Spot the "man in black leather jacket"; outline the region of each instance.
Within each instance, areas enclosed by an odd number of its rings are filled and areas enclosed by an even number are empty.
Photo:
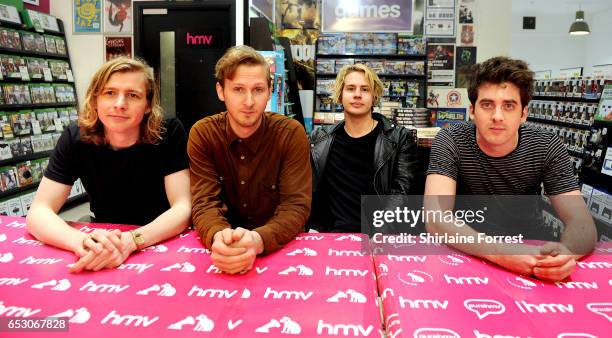
[[[416,178],[421,173],[415,143],[408,130],[395,124],[380,114],[371,112],[382,96],[382,83],[376,74],[368,67],[362,64],[344,66],[337,75],[333,97],[334,103],[341,103],[344,108],[344,121],[334,126],[326,126],[311,133],[311,159],[313,167],[313,196],[311,217],[308,224],[310,229],[322,232],[360,232],[361,214],[361,195],[403,195],[422,192],[415,191]]]

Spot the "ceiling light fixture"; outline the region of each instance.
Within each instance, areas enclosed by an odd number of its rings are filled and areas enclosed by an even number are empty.
[[[579,8],[580,9],[576,12],[576,16],[575,20],[570,27],[569,32],[570,35],[585,35],[590,34],[590,30],[588,25],[586,21],[584,21],[584,11],[583,11]]]

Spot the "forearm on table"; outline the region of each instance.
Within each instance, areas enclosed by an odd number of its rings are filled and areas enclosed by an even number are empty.
[[[26,220],[27,228],[30,233],[41,242],[69,251],[75,252],[76,248],[82,246],[83,239],[88,235],[70,226],[51,209],[43,206],[37,206],[33,205],[29,211]]]
[[[191,210],[189,201],[186,201],[177,203],[160,215],[154,220],[148,224],[139,228],[138,231],[142,234],[145,239],[145,246],[150,246],[177,235],[186,229],[190,222],[191,214]]]
[[[309,208],[306,206],[297,206],[285,207],[279,206],[275,215],[264,225],[253,230],[258,232],[262,239],[264,246],[263,254],[268,254],[276,251],[292,240],[298,235],[304,231],[304,227],[309,213]]]
[[[579,190],[575,190],[562,194],[549,196],[551,204],[559,216],[565,227],[564,231],[561,237],[561,243],[574,254],[580,257],[591,252],[596,244],[597,240],[597,230],[593,219]]]
[[[597,232],[595,226],[585,226],[583,225],[593,221],[589,218],[580,217],[569,221],[566,225],[565,230],[561,237],[561,243],[573,253],[576,259],[579,259],[592,251],[597,242]]]
[[[212,200],[207,200],[207,202],[198,202],[194,200],[192,215],[194,227],[203,244],[206,248],[210,249],[213,243],[215,233],[216,233],[226,228],[231,228],[231,226],[224,216],[227,210],[226,206],[222,202],[215,198]]]

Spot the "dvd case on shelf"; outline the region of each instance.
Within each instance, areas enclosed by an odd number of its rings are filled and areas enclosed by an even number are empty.
[[[406,35],[402,34],[398,34],[397,41],[397,53],[401,55],[426,55],[426,38],[421,36]]]
[[[332,34],[334,33],[328,33],[320,35],[317,41],[318,47],[318,54],[345,54],[345,39],[343,33]]]
[[[425,73],[425,62],[423,61],[415,61],[411,60],[405,62],[405,74],[412,75],[424,75]]]
[[[331,95],[333,92],[335,81],[334,79],[317,79],[317,90],[316,94]]]
[[[27,66],[29,75],[31,80],[38,80],[43,79],[43,70],[44,68],[48,68],[48,64],[46,60],[45,59],[37,58],[33,58],[29,57],[31,58],[26,58]]]
[[[30,161],[26,161],[24,162],[18,163],[16,166],[17,178],[17,182],[19,186],[26,186],[33,183],[32,170],[31,163]]]
[[[335,61],[335,65],[336,73],[340,71],[345,65],[353,65],[355,60],[351,58],[346,58],[348,59],[336,59]]]
[[[12,29],[0,27],[0,47],[10,49],[22,49],[20,36],[18,31]]]
[[[406,69],[405,68],[406,62],[402,60],[385,60],[384,63],[384,72],[385,74],[389,74],[396,75],[405,74]]]
[[[54,80],[66,80],[67,78],[67,70],[71,68],[70,67],[68,63],[64,61],[54,60],[49,60],[48,64],[51,71],[52,76]]]
[[[20,70],[20,66],[26,66],[25,58],[17,56],[4,55],[0,55],[0,62],[2,69],[2,74],[4,78],[20,79],[22,78]]]
[[[372,69],[376,74],[381,74],[385,73],[384,61],[380,59],[367,59],[365,63],[368,67]]]
[[[0,189],[2,192],[17,188],[18,187],[17,182],[17,180],[15,174],[15,167],[11,166],[0,167]]]
[[[333,74],[335,71],[335,60],[333,59],[321,59],[317,60],[317,73],[328,74]]]
[[[67,55],[67,53],[66,44],[64,39],[60,37],[56,37],[55,41],[56,45],[57,54],[60,55]]]
[[[58,54],[55,40],[56,40],[54,36],[46,35],[44,35],[45,48],[47,53]]]

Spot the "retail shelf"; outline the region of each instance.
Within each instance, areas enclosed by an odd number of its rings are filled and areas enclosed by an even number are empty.
[[[50,156],[50,155],[52,151],[45,151],[43,152],[39,152],[30,154],[23,156],[13,157],[8,159],[0,160],[0,167],[22,162],[34,160]]]
[[[546,124],[561,126],[579,129],[586,130],[590,130],[591,126],[592,125],[586,125],[567,122],[564,121],[552,120],[545,119],[532,117],[528,117],[527,120],[529,121],[541,123]]]
[[[62,102],[58,103],[49,103],[27,104],[8,104],[0,105],[0,110],[16,110],[20,109],[39,108],[53,108],[64,107],[75,106],[78,104],[75,102]]]
[[[574,97],[570,97],[548,96],[533,96],[532,100],[553,101],[571,102],[586,103],[598,103],[600,99],[598,98],[592,98]]]
[[[74,84],[74,82],[70,82],[64,79],[65,80],[59,79],[55,79],[52,81],[44,81],[44,78],[40,78],[36,79],[30,78],[30,80],[23,80],[20,78],[5,78],[1,80],[0,81],[2,83],[14,83],[18,84],[39,83],[51,84],[56,83],[61,83],[66,84],[64,83]]]
[[[422,60],[426,58],[426,55],[419,55],[397,54],[316,54],[317,58],[321,57],[322,58],[340,58],[344,59],[349,58],[376,58],[389,59],[393,59],[412,60],[410,59],[418,60]]]
[[[37,188],[40,182],[36,182],[31,184],[30,184],[20,187],[18,187],[14,189],[7,190],[3,192],[0,192],[0,199],[7,197],[16,195],[22,192],[23,192]]]
[[[418,79],[425,79],[426,77],[425,75],[405,74],[376,74],[380,77],[387,78],[399,78]],[[316,76],[321,77],[336,77],[337,75],[338,74],[326,73],[316,73]]]
[[[44,52],[28,51],[20,49],[14,49],[10,48],[0,47],[0,53],[5,54],[17,55],[23,57],[38,57],[58,59],[67,60],[69,59],[68,55],[62,55]]]

